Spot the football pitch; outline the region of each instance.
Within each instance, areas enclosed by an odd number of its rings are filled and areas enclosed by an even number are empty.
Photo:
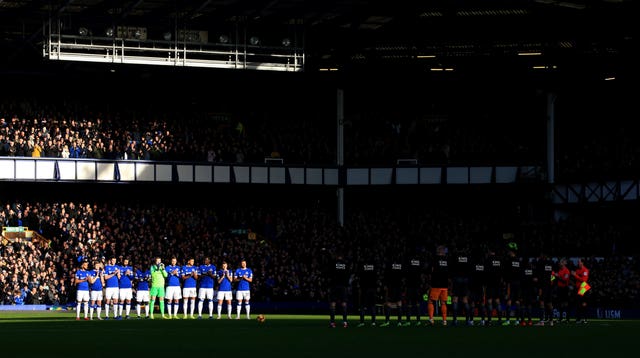
[[[114,358],[135,357],[259,357],[429,357],[434,355],[452,357],[593,357],[606,358],[613,353],[634,352],[640,340],[640,321],[630,320],[623,321],[591,320],[587,325],[564,324],[551,327],[451,326],[443,327],[438,320],[434,326],[396,327],[394,318],[390,327],[357,327],[358,317],[350,316],[350,327],[329,328],[327,316],[291,315],[266,315],[265,323],[258,323],[254,314],[252,319],[191,320],[173,319],[137,320],[75,321],[75,311],[49,312],[0,312],[0,339],[3,357],[110,357]]]

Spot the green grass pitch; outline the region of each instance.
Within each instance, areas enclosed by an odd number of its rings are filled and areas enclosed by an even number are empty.
[[[359,318],[350,315],[350,326],[346,329],[341,327],[329,328],[327,316],[291,315],[266,315],[266,321],[261,324],[254,319],[229,320],[225,318],[218,320],[161,320],[140,320],[76,321],[74,311],[52,312],[0,312],[0,340],[2,344],[2,357],[109,357],[114,358],[137,357],[151,358],[158,357],[395,357],[461,357],[560,357],[573,358],[592,357],[607,358],[618,352],[634,352],[640,339],[640,321],[631,320],[619,321],[592,320],[586,325],[567,324],[550,327],[460,327],[443,327],[439,321],[433,326],[396,327],[395,322],[389,327],[356,327]]]

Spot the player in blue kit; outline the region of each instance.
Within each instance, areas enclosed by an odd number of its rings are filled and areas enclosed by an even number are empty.
[[[209,318],[213,318],[214,282],[216,278],[216,269],[215,265],[211,264],[211,261],[209,257],[204,258],[204,264],[199,267],[199,271],[200,285],[198,295],[199,302],[198,303],[198,318],[201,319],[202,317],[202,312],[205,299],[208,300]]]
[[[252,282],[253,274],[252,270],[247,267],[247,263],[245,259],[241,259],[241,267],[237,269],[234,274],[234,280],[239,283],[236,289],[237,311],[237,315],[236,319],[240,319],[241,312],[243,301],[245,307],[246,315],[247,319],[250,319],[250,283]]]
[[[136,298],[137,303],[136,306],[137,319],[141,318],[141,306],[145,306],[145,317],[149,319],[150,313],[150,308],[149,304],[150,300],[149,283],[151,278],[151,274],[150,270],[143,271],[139,269],[135,269],[135,279],[137,283]]]
[[[119,281],[119,297],[120,303],[118,309],[118,319],[122,319],[123,307],[125,310],[125,318],[129,320],[131,305],[131,301],[133,297],[132,288],[132,282],[134,275],[133,268],[129,264],[129,259],[125,258],[122,265],[120,267],[120,271],[121,273]]]
[[[84,309],[84,319],[88,320],[89,285],[88,278],[90,274],[88,270],[88,261],[84,260],[81,264],[81,268],[76,271],[75,278],[75,282],[77,290],[76,299],[77,304],[76,307],[76,320],[80,320],[81,305]]]
[[[218,271],[217,276],[218,277],[217,281],[219,285],[218,290],[217,298],[218,302],[217,309],[217,319],[221,319],[222,308],[222,304],[224,300],[227,304],[227,310],[228,318],[231,319],[232,317],[232,303],[231,305],[232,297],[232,288],[231,284],[233,280],[232,272],[228,269],[228,265],[226,261],[223,261],[221,269]]]
[[[94,270],[89,271],[88,279],[90,284],[90,319],[93,319],[94,310],[97,310],[97,319],[102,321],[101,315],[103,295],[103,288],[105,283],[104,278],[104,273],[103,264],[99,261],[94,261]]]
[[[181,271],[181,275],[183,280],[183,309],[184,319],[188,318],[187,317],[189,312],[192,319],[194,318],[195,305],[195,301],[197,294],[197,281],[199,273],[198,272],[198,267],[194,265],[194,258],[189,258],[186,265],[182,267]],[[190,308],[188,305],[190,302]],[[190,309],[188,312],[188,308]]]
[[[115,257],[111,257],[108,262],[108,265],[105,266],[104,276],[106,289],[105,290],[105,319],[109,319],[109,307],[112,306],[114,313],[114,318],[117,318],[117,308],[119,296],[119,283],[120,269],[116,262],[117,262]]]
[[[177,318],[177,315],[179,307],[179,302],[182,297],[181,293],[180,280],[181,267],[177,265],[177,259],[175,256],[171,258],[171,264],[165,268],[168,275],[168,281],[165,299],[168,304],[168,316],[170,320],[172,317]]]

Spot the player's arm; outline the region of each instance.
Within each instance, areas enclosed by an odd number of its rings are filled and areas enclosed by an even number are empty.
[[[187,273],[185,270],[181,270],[185,273],[183,273],[179,276],[183,279],[181,280],[185,280],[191,277],[192,275],[192,273],[191,272]]]
[[[232,275],[231,275],[230,271],[227,270],[222,272],[224,273],[219,277],[218,282],[219,283],[221,283],[226,277],[229,281],[233,281]]]
[[[251,283],[252,281],[252,273],[246,273],[246,274],[242,276],[242,280],[243,279],[248,282]]]
[[[117,272],[114,272],[110,274],[106,274],[103,276],[105,280],[109,280],[110,279],[117,274],[115,273]]]
[[[159,271],[162,274],[163,278],[167,278],[168,277],[168,273],[166,269],[162,263],[161,262],[159,266],[153,265],[151,267],[150,273],[152,274]]]
[[[81,283],[86,282],[88,281],[87,277],[83,278],[80,278],[76,273],[75,280],[75,284],[77,284]]]
[[[87,281],[91,284],[93,284],[98,278],[97,276],[89,275],[87,277]]]

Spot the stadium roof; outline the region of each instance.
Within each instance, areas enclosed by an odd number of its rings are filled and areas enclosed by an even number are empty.
[[[513,72],[557,71],[600,78],[628,76],[636,47],[635,30],[636,7],[633,0],[458,0],[398,1],[338,0],[261,0],[255,1],[223,0],[0,0],[0,25],[2,61],[9,64],[23,63],[25,59],[42,58],[42,44],[46,21],[51,18],[59,19],[70,32],[84,26],[99,32],[109,25],[145,26],[149,30],[149,37],[161,37],[163,32],[177,28],[207,31],[210,42],[228,33],[233,39],[240,29],[244,36],[260,36],[266,44],[288,38],[304,47],[306,59],[305,70],[336,69],[340,71],[357,71],[418,70],[426,72],[479,73],[495,72],[508,75]]]

